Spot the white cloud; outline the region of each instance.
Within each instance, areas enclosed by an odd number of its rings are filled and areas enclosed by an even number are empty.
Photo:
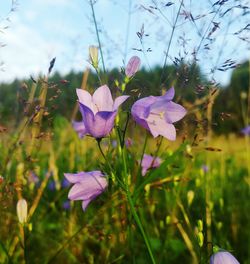
[[[21,23],[19,23],[18,19],[15,19],[15,26],[4,33],[3,42],[8,45],[1,49],[1,58],[5,64],[5,71],[0,73],[0,77],[1,81],[9,81],[13,79],[13,77],[20,77],[29,76],[29,74],[37,74],[41,72],[45,72],[46,74],[50,59],[55,56],[56,53],[62,52],[63,48],[58,42],[48,41],[41,36],[36,30]]]

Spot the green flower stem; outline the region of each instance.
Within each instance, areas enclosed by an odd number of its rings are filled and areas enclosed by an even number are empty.
[[[102,155],[109,168],[111,173],[111,177],[116,179],[123,190],[126,190],[126,188],[123,182],[117,177],[115,177],[115,174],[113,169],[109,161],[106,157],[101,147],[101,139],[97,139],[98,147],[100,151],[100,152]]]
[[[131,209],[131,211],[135,221],[139,228],[145,243],[149,254],[152,262],[154,264],[156,263],[154,258],[150,244],[148,239],[141,222],[140,218],[137,213],[131,195],[129,188],[128,179],[128,175],[126,159],[126,155],[125,153],[126,149],[124,148],[122,152],[122,156],[124,169],[124,174],[126,190],[125,189],[126,193],[127,199]]]
[[[94,9],[94,5],[93,0],[90,0],[90,4],[92,12],[92,16],[94,21],[95,29],[97,38],[100,51],[101,59],[104,73],[105,75],[106,71],[104,61],[103,55],[102,48],[100,40],[99,33],[98,31],[96,18]]]
[[[164,83],[165,80],[164,79],[165,72],[167,64],[168,55],[169,55],[170,48],[173,38],[174,34],[177,24],[178,19],[180,14],[181,8],[183,5],[183,1],[185,0],[182,0],[179,6],[179,7],[175,20],[174,25],[173,25],[171,34],[167,49],[164,61],[163,68],[162,67],[161,81]]]
[[[146,147],[148,140],[148,132],[146,132],[145,140],[144,141],[143,148],[140,160],[140,162],[137,174],[137,179],[138,179],[141,172],[141,168],[143,157],[145,153]]]
[[[139,217],[135,209],[134,204],[131,197],[129,190],[127,193],[127,197],[132,213],[133,216],[140,230],[143,237],[145,243],[147,247],[148,251],[149,254],[152,262],[154,264],[156,263],[152,252],[150,244],[143,227]]]

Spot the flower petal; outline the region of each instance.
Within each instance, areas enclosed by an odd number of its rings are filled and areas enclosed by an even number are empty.
[[[167,112],[166,110],[164,117],[165,115],[165,120],[169,123],[173,123],[178,121],[183,118],[186,114],[187,113],[186,109],[179,104],[177,104],[171,101],[166,104],[166,106]]]
[[[116,111],[121,104],[129,98],[129,96],[125,95],[121,96],[120,96],[115,99],[113,107],[113,111]]]
[[[174,125],[167,123],[164,118],[162,118],[158,116],[152,115],[150,114],[147,120],[150,131],[154,137],[158,137],[156,136],[161,135],[170,140],[173,141],[176,139],[176,131]]]
[[[75,184],[73,186],[70,190],[68,196],[69,199],[74,200],[83,200],[90,199],[93,197],[95,197],[104,191],[107,186],[107,181],[106,177],[95,177],[91,176],[89,177],[85,177],[82,181]]]
[[[141,167],[142,165],[142,176],[144,176],[148,170],[148,169],[152,168],[156,168],[159,167],[162,162],[162,160],[158,157],[154,157],[150,155],[144,154],[143,157]]]
[[[113,109],[113,101],[112,96],[110,90],[107,85],[103,85],[96,90],[93,95],[93,101],[94,103],[97,107],[98,111],[112,111]]]
[[[150,108],[150,105],[155,102],[156,98],[155,96],[150,96],[138,100],[132,105],[131,112],[134,119],[138,124],[145,128],[149,130],[149,128],[146,119],[148,117]]]
[[[86,90],[80,89],[76,89],[76,94],[77,92],[78,99],[81,104],[83,104],[92,110],[94,113],[97,112],[97,108],[93,102],[92,97]]]
[[[166,92],[162,97],[164,98],[164,100],[170,101],[174,98],[175,92],[175,91],[174,87],[172,87],[167,91]]]
[[[90,174],[87,172],[81,172],[77,173],[64,173],[65,178],[71,183],[78,183],[82,181],[87,177],[90,177]]]
[[[93,113],[89,108],[84,105],[80,103],[80,110],[82,114],[83,120],[84,123],[87,131],[87,133],[96,138],[101,138],[106,136],[111,132],[112,128],[113,130],[114,122],[117,112],[115,111],[111,112],[101,111],[96,113],[98,114],[94,115]]]
[[[101,138],[106,136],[110,133],[114,126],[114,123],[117,112],[116,111],[112,112],[106,112],[102,111],[104,112],[98,112],[95,116],[93,127],[90,127],[90,131],[89,129],[90,134],[94,136],[96,138]]]
[[[129,77],[132,77],[138,70],[140,66],[140,58],[138,56],[134,56],[132,57],[131,57],[127,65],[125,70],[125,74]]]
[[[87,133],[87,131],[83,121],[79,122],[74,121],[73,120],[72,125],[74,129],[78,134],[80,138],[83,138]]]
[[[91,133],[89,131],[89,127],[92,126],[93,126],[94,120],[94,114],[92,110],[85,105],[80,103],[79,104],[79,109],[82,115],[83,121],[84,124],[86,129],[87,133]]]
[[[240,264],[238,261],[233,255],[226,251],[220,251],[216,253],[211,256],[210,260],[210,264]]]
[[[150,96],[138,100],[134,103],[131,109],[131,111],[132,115],[142,119],[147,118],[148,114],[149,114],[148,109],[157,99],[158,98],[154,96]]]
[[[86,211],[86,209],[89,204],[92,200],[93,199],[85,199],[87,200],[83,200],[82,203],[82,207],[83,211]]]

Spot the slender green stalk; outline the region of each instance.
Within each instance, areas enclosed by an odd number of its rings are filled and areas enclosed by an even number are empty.
[[[117,177],[115,177],[115,174],[113,169],[109,161],[106,157],[106,156],[103,151],[101,147],[101,139],[97,139],[98,147],[100,151],[100,152],[108,166],[109,167],[112,178],[116,178],[116,179],[123,190],[126,190],[126,188],[124,184],[121,179],[120,179]]]
[[[129,0],[129,4],[128,17],[127,23],[126,34],[125,42],[124,57],[124,63],[126,63],[126,62],[128,47],[129,34],[130,30],[131,14],[131,12],[132,0]]]
[[[13,264],[11,257],[9,254],[7,249],[1,240],[0,241],[0,246],[1,246],[3,251],[7,257],[8,258],[8,262],[9,264]]]
[[[95,14],[93,0],[90,0],[90,4],[92,12],[92,14],[94,22],[96,34],[97,38],[100,51],[102,64],[104,73],[105,75],[106,71],[104,61],[104,59],[102,49],[101,43],[98,30],[97,25],[96,17]]]
[[[146,132],[145,140],[144,141],[143,148],[142,152],[139,166],[137,174],[137,179],[139,177],[141,169],[141,166],[143,158],[145,152],[148,139],[148,133]]]
[[[127,117],[124,130],[123,131],[122,141],[119,143],[121,143],[121,147],[123,150],[125,143],[125,137],[127,129],[130,116],[130,114],[131,113],[127,112]]]
[[[128,177],[129,177],[127,169],[126,157],[125,153],[126,149],[123,149],[122,153],[123,165],[126,189],[126,194],[128,202],[130,206],[131,211],[135,221],[139,228],[143,238],[149,254],[152,262],[154,264],[156,263],[154,258],[150,244],[148,239],[141,222],[140,218],[137,213],[131,195],[129,188]]]
[[[176,28],[177,23],[183,3],[184,0],[182,0],[179,7],[176,17],[174,24],[172,28],[171,36],[170,37],[170,41],[169,41],[166,53],[163,66],[161,78],[161,81],[165,81],[163,80],[164,76],[164,72],[166,68],[167,60],[170,48],[173,38],[174,33]]]
[[[153,255],[149,241],[143,227],[139,217],[135,209],[133,201],[131,197],[130,191],[128,189],[127,193],[127,197],[132,213],[133,216],[140,230],[143,237],[145,243],[147,247],[148,251],[149,254],[152,262],[154,264],[156,263]]]

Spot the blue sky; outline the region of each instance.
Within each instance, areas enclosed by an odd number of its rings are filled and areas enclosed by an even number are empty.
[[[97,44],[89,1],[85,0],[19,0],[15,11],[8,14],[11,4],[11,0],[3,0],[0,5],[0,43],[6,46],[0,48],[0,62],[4,63],[0,69],[0,81],[12,81],[16,76],[20,78],[47,72],[49,62],[53,57],[57,57],[55,69],[65,74],[72,69],[82,72],[88,65],[88,46]],[[165,6],[170,1],[138,0],[98,0],[94,6],[99,27],[101,40],[103,47],[106,68],[120,67],[133,55],[137,55],[142,59],[142,63],[146,68],[150,68],[157,64],[163,66],[164,55],[168,45],[172,28],[181,1],[173,1],[171,6]],[[228,82],[231,71],[210,73],[212,67],[220,65],[228,58],[240,62],[249,57],[249,45],[241,40],[232,33],[244,27],[249,19],[249,15],[244,17],[241,9],[235,8],[221,19],[218,15],[233,5],[241,4],[246,6],[250,4],[249,0],[231,0],[222,7],[220,12],[214,18],[213,22],[220,22],[218,30],[213,33],[214,41],[204,39],[197,56],[204,72],[209,78],[213,77],[224,85]],[[185,55],[187,60],[191,60],[193,50],[200,43],[201,37],[198,33],[205,34],[206,30],[214,27],[211,23],[214,13],[208,14],[208,10],[216,10],[217,6],[211,7],[214,2],[209,0],[201,1],[184,0],[184,6],[181,10],[181,15],[178,20],[176,29],[169,53],[168,64],[176,57]],[[192,13],[193,17],[203,14],[207,15],[196,22],[196,27],[185,15],[184,11]],[[143,24],[145,35],[142,46],[136,33],[142,29]],[[204,44],[210,43],[210,50],[204,49]],[[145,54],[132,48],[145,49]],[[184,37],[186,47],[180,47]],[[242,32],[240,37],[246,37],[246,32]],[[146,52],[150,48],[152,52]],[[130,24],[129,19],[130,12]]]

